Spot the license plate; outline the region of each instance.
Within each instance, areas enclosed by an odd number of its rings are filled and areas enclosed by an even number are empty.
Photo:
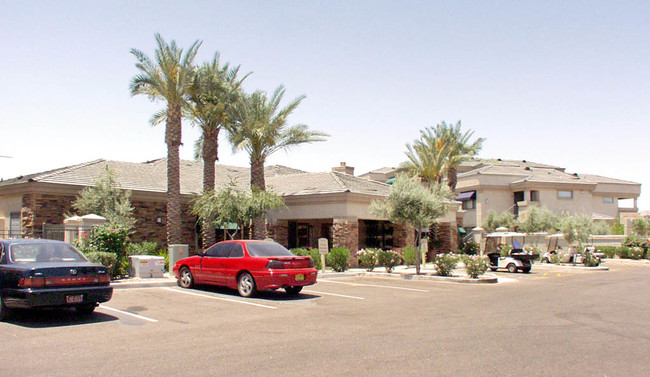
[[[75,303],[79,303],[83,302],[83,295],[74,295],[70,296],[66,296],[66,303],[71,304]]]
[[[295,281],[301,281],[305,280],[305,275],[303,274],[298,274],[296,275],[295,276]]]

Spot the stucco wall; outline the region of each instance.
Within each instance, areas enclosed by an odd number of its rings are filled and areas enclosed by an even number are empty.
[[[22,206],[22,195],[13,195],[11,196],[4,196],[0,198],[0,221],[0,232],[8,232],[10,227],[10,213],[20,213]]]

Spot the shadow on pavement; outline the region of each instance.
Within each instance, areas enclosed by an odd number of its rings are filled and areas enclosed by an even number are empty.
[[[258,291],[254,298],[254,299],[258,299],[272,301],[286,301],[288,302],[310,300],[322,297],[320,296],[301,292],[298,296],[287,295],[283,289],[279,289],[275,291]],[[245,300],[247,299],[241,297],[236,290],[227,287],[206,285],[196,285],[193,290],[226,295],[240,298]]]
[[[115,321],[120,319],[114,316],[98,312],[94,312],[89,315],[80,315],[73,309],[64,308],[60,309],[36,309],[32,310],[20,309],[14,309],[4,323],[11,324],[28,328],[47,328],[82,325]]]

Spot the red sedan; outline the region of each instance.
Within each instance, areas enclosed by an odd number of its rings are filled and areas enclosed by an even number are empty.
[[[176,262],[173,271],[181,287],[190,288],[195,284],[205,284],[225,286],[238,290],[239,294],[244,297],[253,297],[258,290],[272,290],[283,288],[287,294],[296,295],[302,290],[303,286],[315,284],[317,277],[317,271],[313,266],[313,262],[309,256],[296,256],[281,245],[274,242],[246,240],[236,240],[217,243],[198,255],[182,259]]]

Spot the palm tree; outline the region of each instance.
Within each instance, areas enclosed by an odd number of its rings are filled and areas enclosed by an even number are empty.
[[[223,125],[231,121],[231,109],[240,95],[239,91],[242,83],[251,73],[238,80],[239,66],[230,68],[228,63],[220,64],[219,53],[216,53],[212,61],[203,65],[198,71],[192,87],[189,113],[193,122],[201,128],[201,136],[197,143],[197,158],[203,158],[203,193],[214,191],[215,186],[215,163],[218,159],[218,138]],[[216,242],[215,227],[209,226],[208,221],[204,219],[202,229],[203,244],[206,248]]]
[[[457,169],[460,164],[476,156],[481,149],[484,138],[479,138],[470,143],[470,140],[474,133],[472,130],[463,133],[461,130],[461,123],[459,120],[456,125],[448,125],[444,122],[438,124],[433,132],[436,138],[440,139],[449,147],[446,165],[447,183],[452,192],[455,190],[457,182]]]
[[[427,186],[435,182],[440,183],[444,175],[447,164],[450,149],[443,139],[436,138],[432,130],[428,128],[421,131],[420,139],[416,140],[413,145],[407,144],[407,150],[406,154],[408,161],[402,163],[398,169],[398,171],[406,173],[412,177],[419,177]]]
[[[264,166],[266,159],[274,153],[280,150],[287,150],[301,144],[322,141],[329,135],[322,132],[310,130],[307,125],[301,124],[287,127],[287,118],[297,107],[306,96],[299,96],[284,107],[280,109],[280,103],[285,93],[285,88],[280,85],[269,99],[265,92],[257,91],[250,95],[244,96],[234,109],[234,125],[228,129],[229,139],[234,151],[245,149],[250,158],[251,170],[251,191],[265,191],[266,187],[265,183]],[[265,225],[263,216],[258,216],[253,221],[253,238],[262,240],[265,236]]]
[[[157,48],[155,52],[155,61],[150,60],[141,50],[132,49],[131,53],[137,58],[136,68],[141,72],[132,78],[130,89],[132,96],[142,94],[146,95],[153,101],[162,101],[166,102],[166,107],[153,115],[150,123],[155,126],[164,120],[166,124],[165,139],[167,146],[167,245],[181,242],[180,174],[180,167],[179,149],[182,142],[182,125],[181,120],[183,113],[187,108],[190,90],[195,74],[194,59],[201,44],[198,40],[194,42],[183,56],[183,50],[172,40],[170,44],[166,43],[160,34],[155,34]]]

